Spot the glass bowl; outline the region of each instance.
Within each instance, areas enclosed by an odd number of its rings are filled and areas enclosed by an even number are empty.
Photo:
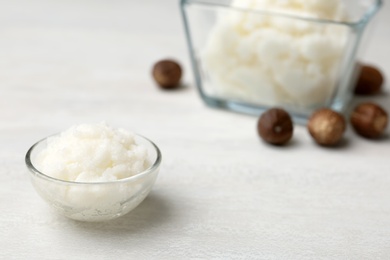
[[[151,190],[154,184],[158,174],[161,161],[161,154],[159,148],[152,142],[146,138],[139,135],[135,135],[135,140],[137,144],[142,144],[147,148],[149,160],[151,166],[143,172],[130,177],[108,182],[76,182],[63,180],[54,178],[38,170],[35,166],[35,160],[37,155],[47,144],[47,138],[37,142],[28,151],[25,158],[25,162],[30,174],[31,181],[38,194],[54,209],[61,214],[69,218],[81,221],[88,221],[92,222],[109,220],[117,218],[126,214],[136,207],[144,200]]]
[[[367,26],[382,5],[382,0],[340,0],[346,11],[342,16],[340,10],[335,8],[331,18],[322,17],[315,14],[297,13],[282,9],[269,9],[263,1],[225,0],[181,0],[181,10],[196,83],[201,97],[207,105],[257,116],[270,107],[281,107],[287,110],[297,123],[304,123],[316,109],[326,107],[345,113],[352,97],[352,92],[360,67],[358,62],[361,43]],[[333,9],[330,4],[336,1],[315,1],[325,7]],[[288,1],[272,1],[278,3],[279,7],[290,5]]]

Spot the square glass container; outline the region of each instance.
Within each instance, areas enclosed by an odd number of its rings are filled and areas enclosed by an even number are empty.
[[[352,96],[354,83],[359,72],[358,52],[362,37],[367,25],[382,4],[381,0],[255,0],[181,0],[181,7],[191,59],[197,87],[202,98],[208,105],[250,114],[259,115],[266,109],[272,107],[281,107],[290,112],[296,122],[304,122],[317,108],[328,107],[344,113]]]

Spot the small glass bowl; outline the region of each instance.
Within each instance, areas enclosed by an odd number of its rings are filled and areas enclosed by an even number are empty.
[[[146,138],[139,135],[135,135],[135,140],[137,144],[142,144],[147,148],[150,164],[151,166],[146,170],[138,174],[131,177],[109,182],[79,182],[67,181],[51,177],[39,171],[35,166],[35,160],[37,155],[47,144],[47,138],[37,142],[28,151],[25,158],[25,162],[30,174],[31,181],[38,194],[53,208],[62,215],[75,220],[93,222],[110,220],[117,218],[126,214],[136,207],[146,198],[153,186],[157,177],[159,171],[161,160],[161,154],[159,148],[152,142]]]

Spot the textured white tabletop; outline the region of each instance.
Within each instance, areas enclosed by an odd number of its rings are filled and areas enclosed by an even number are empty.
[[[209,108],[202,103],[194,87],[177,1],[89,0],[72,1],[60,0],[0,0],[0,246],[0,259],[179,259],[196,258],[219,259],[390,259],[390,141],[388,137],[380,141],[370,141],[357,137],[350,128],[343,146],[337,149],[322,149],[313,143],[304,127],[296,127],[294,138],[289,146],[282,148],[269,147],[258,139],[255,129],[257,118]],[[30,183],[24,161],[25,152],[36,140],[79,123],[95,123],[102,121],[140,133],[155,141],[163,152],[163,165],[155,187],[147,199],[131,213],[112,222],[93,224],[69,220],[52,212],[36,193]],[[390,79],[389,27],[390,9],[388,4],[380,12],[362,60],[377,64]],[[186,70],[185,82],[189,87],[175,92],[158,91],[150,77],[150,69],[155,60],[171,56],[181,61]],[[373,99],[390,109],[389,83],[385,93]]]

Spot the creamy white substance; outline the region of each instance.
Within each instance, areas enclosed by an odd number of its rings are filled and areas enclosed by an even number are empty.
[[[47,146],[38,154],[35,162],[38,170],[52,177],[63,180],[79,182],[102,182],[113,181],[133,176],[145,170],[149,167],[148,156],[146,147],[135,142],[133,134],[123,129],[113,129],[104,123],[93,125],[85,124],[74,126],[57,136],[51,137],[47,140]]]
[[[329,24],[324,24],[279,16],[262,14],[253,12],[231,10],[221,10],[215,26],[210,33],[206,46],[200,55],[205,70],[212,82],[206,91],[210,94],[226,98],[263,105],[276,105],[285,104],[300,107],[324,104],[331,96],[336,86],[343,53],[347,43],[348,29],[344,26]],[[346,21],[348,17],[344,6],[340,0],[235,0],[231,2],[232,7],[255,10],[263,10],[296,16],[337,21]]]

